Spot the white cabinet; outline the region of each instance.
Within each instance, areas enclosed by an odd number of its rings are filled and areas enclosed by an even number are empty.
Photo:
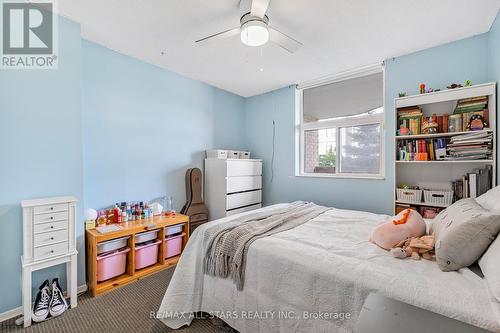
[[[209,220],[213,220],[238,213],[255,209],[260,208],[262,203],[262,161],[254,159],[225,159],[207,158],[205,161],[205,177],[204,200],[209,210]]]
[[[65,263],[67,275],[67,292],[71,299],[71,308],[77,307],[77,278],[76,224],[76,199],[72,197],[57,197],[43,199],[25,200],[21,202],[23,213],[23,254],[22,258],[23,278],[23,299],[24,327],[30,326],[31,322],[32,283],[31,278],[32,272],[38,270]]]

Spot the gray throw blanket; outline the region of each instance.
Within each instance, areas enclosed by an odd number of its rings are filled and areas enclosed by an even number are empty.
[[[260,211],[243,216],[222,224],[214,226],[206,230],[203,242],[205,251],[204,264],[203,270],[205,274],[212,276],[224,278],[231,277],[235,284],[238,290],[242,290],[243,286],[247,252],[251,243],[260,238],[265,237],[294,228],[314,218],[328,210],[329,208],[309,203],[298,201],[285,206],[265,211]]]

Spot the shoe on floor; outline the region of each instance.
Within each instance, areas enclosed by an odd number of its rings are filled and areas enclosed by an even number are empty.
[[[63,295],[63,293],[59,285],[58,280],[56,277],[52,282],[52,296],[50,300],[50,304],[49,308],[50,314],[53,318],[60,315],[65,312],[68,307],[67,301],[66,300]]]
[[[50,311],[49,309],[49,305],[51,298],[50,293],[51,293],[48,279],[47,281],[46,279],[39,288],[38,294],[37,294],[33,308],[32,315],[32,320],[35,322],[40,322],[45,320],[48,316]]]

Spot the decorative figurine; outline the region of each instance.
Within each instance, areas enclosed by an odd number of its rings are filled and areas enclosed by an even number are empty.
[[[467,127],[470,131],[474,131],[483,130],[487,125],[482,116],[480,115],[472,115],[470,119]]]
[[[419,88],[420,94],[424,94],[426,92],[425,89],[425,84],[423,83],[422,82],[419,86]]]
[[[472,86],[472,81],[470,80],[466,80],[464,83],[464,85],[465,87]]]
[[[449,89],[461,88],[463,86],[460,84],[453,83],[448,86],[446,87]]]
[[[438,124],[434,118],[432,116],[431,118],[424,120],[422,124],[422,134],[428,134],[437,133],[438,125]]]
[[[402,97],[405,97],[407,95],[406,92],[401,92],[397,95],[401,98]]]
[[[410,134],[410,130],[406,127],[404,125],[400,125],[400,129],[396,132],[398,132],[398,136],[404,135],[408,135]]]

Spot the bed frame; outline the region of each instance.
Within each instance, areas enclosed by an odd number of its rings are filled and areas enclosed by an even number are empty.
[[[401,333],[399,332],[412,333],[430,332],[437,333],[447,333],[451,332],[458,333],[485,333],[489,331],[461,322],[445,316],[385,297],[376,293],[372,293],[367,297],[354,330],[355,333]]]

